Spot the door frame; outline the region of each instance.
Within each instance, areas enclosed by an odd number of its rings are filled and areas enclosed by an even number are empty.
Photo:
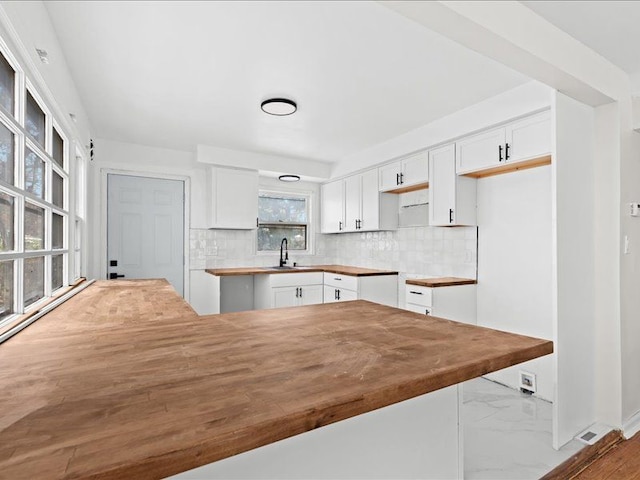
[[[184,228],[183,237],[183,298],[188,302],[190,299],[190,277],[189,273],[190,269],[189,261],[190,247],[190,191],[190,177],[186,176],[144,171],[135,171],[110,168],[100,168],[100,182],[101,186],[100,199],[100,256],[102,259],[100,266],[100,278],[107,279],[108,245],[107,233],[108,199],[108,174],[121,175],[166,180],[182,181],[184,186],[183,211],[183,222]]]

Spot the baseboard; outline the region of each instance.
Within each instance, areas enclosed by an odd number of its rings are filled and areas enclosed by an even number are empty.
[[[634,415],[624,422],[622,432],[625,438],[628,439],[634,436],[636,433],[640,432],[640,410],[634,414]]]

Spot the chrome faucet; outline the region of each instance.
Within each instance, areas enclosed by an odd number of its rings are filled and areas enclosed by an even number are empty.
[[[280,247],[280,259],[279,266],[281,267],[285,266],[288,260],[288,242],[286,237],[282,239]],[[286,249],[284,259],[283,256],[283,245],[285,249]]]

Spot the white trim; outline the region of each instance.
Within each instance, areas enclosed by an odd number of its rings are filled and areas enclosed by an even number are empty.
[[[183,296],[187,303],[190,299],[190,277],[189,273],[190,259],[190,244],[189,240],[190,230],[189,224],[190,220],[191,204],[190,205],[191,192],[190,177],[186,176],[160,173],[148,171],[135,171],[104,167],[100,169],[100,237],[99,254],[102,259],[100,262],[100,278],[107,278],[107,264],[108,260],[107,237],[107,196],[108,192],[107,183],[107,179],[109,174],[182,181],[184,183],[183,200],[183,228],[184,232],[183,271]]]
[[[623,430],[623,436],[627,439],[633,437],[636,433],[640,432],[640,411],[638,411],[627,420],[623,425],[622,432]]]

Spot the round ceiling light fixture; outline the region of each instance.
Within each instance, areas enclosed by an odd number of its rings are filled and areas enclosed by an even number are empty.
[[[286,175],[281,175],[278,177],[280,181],[287,182],[296,182],[300,180],[300,176],[291,174],[284,174]]]
[[[280,116],[285,116],[290,115],[296,112],[297,108],[297,104],[293,101],[288,99],[282,98],[274,98],[265,100],[261,104],[261,109],[266,113],[271,115]]]

